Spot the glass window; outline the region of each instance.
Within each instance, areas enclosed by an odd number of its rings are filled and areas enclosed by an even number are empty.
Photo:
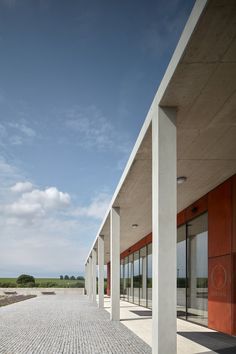
[[[208,214],[206,213],[196,218],[187,224],[187,275],[188,279],[187,296],[187,319],[194,322],[208,326]]]
[[[129,260],[128,266],[129,264],[128,270],[129,274],[128,281],[128,301],[133,302],[133,254],[131,254],[131,256],[130,254],[128,258]]]
[[[129,268],[128,257],[125,257],[124,262],[124,277],[123,296],[124,300],[127,300],[128,302],[128,287],[129,275],[129,271],[128,273]]]
[[[192,322],[208,326],[208,214],[205,213],[178,228],[177,237],[177,315]]]
[[[124,259],[121,259],[120,268],[120,298],[123,299],[124,299]]]
[[[139,261],[139,251],[138,251],[134,253],[134,259],[133,276],[133,302],[138,305],[139,305],[139,297],[140,279]]]
[[[177,233],[177,315],[178,317],[186,319],[186,225],[183,225],[178,228]]]
[[[147,306],[148,308],[152,308],[152,245],[150,242],[147,247]]]
[[[146,307],[147,305],[146,301],[147,299],[147,253],[147,248],[146,246],[141,249],[140,250],[140,305]]]

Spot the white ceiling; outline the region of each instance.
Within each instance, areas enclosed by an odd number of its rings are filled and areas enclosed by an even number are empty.
[[[177,169],[178,175],[184,175],[188,177],[188,182],[178,187],[178,210],[180,211],[236,172],[236,1],[219,0],[210,1],[194,32],[181,61],[177,67],[173,76],[161,101],[161,105],[178,107],[177,124],[177,156],[178,160]]]

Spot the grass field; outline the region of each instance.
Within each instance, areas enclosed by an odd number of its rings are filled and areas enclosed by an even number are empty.
[[[63,280],[56,278],[35,278],[36,286],[37,287],[56,287],[60,288],[75,287],[79,287],[83,288],[84,286],[84,280]],[[20,287],[20,286],[16,284],[16,282],[17,278],[0,278],[0,287]]]

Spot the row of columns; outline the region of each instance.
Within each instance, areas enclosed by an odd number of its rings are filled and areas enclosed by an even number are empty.
[[[90,257],[89,257],[87,262],[85,266],[85,285],[86,293],[91,301],[95,304],[97,303],[97,256],[98,258],[99,271],[98,274],[98,287],[99,301],[98,303],[100,308],[104,308],[104,238],[103,236],[99,236],[98,243],[98,255],[97,253],[97,249],[93,249]]]
[[[176,167],[177,163],[176,152],[176,110],[172,108],[164,108],[158,107],[157,113],[152,120],[152,253],[152,339],[152,353],[157,354],[176,354],[176,347],[176,215],[177,211],[176,184]],[[120,212],[119,208],[112,207],[110,211],[110,253],[111,275],[111,320],[116,321],[120,321]],[[86,265],[86,289],[90,300],[96,303],[96,264],[98,255],[98,283],[99,307],[104,307],[104,240],[103,236],[99,236],[97,249],[93,249]]]
[[[110,244],[111,266],[111,320],[116,321],[120,321],[120,217],[119,208],[112,208],[110,214],[111,240]],[[86,279],[85,281],[86,291],[89,298],[94,304],[97,304],[97,258],[98,260],[98,304],[99,308],[104,308],[104,236],[100,235],[98,239],[97,248],[93,248],[91,255],[88,260],[85,267],[85,275]]]

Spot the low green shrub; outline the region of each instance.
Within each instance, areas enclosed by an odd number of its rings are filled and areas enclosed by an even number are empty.
[[[17,286],[17,284],[13,282],[0,282],[0,287],[3,288],[16,288]]]
[[[84,288],[84,284],[83,284],[80,282],[76,282],[71,284],[68,286],[71,288]]]
[[[177,278],[177,288],[185,288],[186,286],[186,278]]]
[[[31,283],[34,283],[35,285],[35,279],[34,277],[30,275],[23,274],[19,276],[16,281],[17,284],[24,285]]]
[[[44,288],[50,288],[57,287],[58,285],[57,283],[53,282],[40,282],[42,283],[37,283],[37,287]]]

